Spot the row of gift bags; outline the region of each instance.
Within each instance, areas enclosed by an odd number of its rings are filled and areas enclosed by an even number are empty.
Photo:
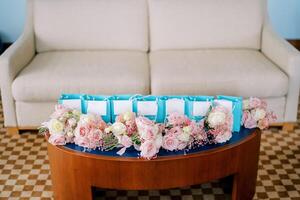
[[[240,126],[242,114],[242,97],[224,96],[215,96],[217,97],[209,96],[154,96],[150,95],[146,96],[138,95],[125,95],[105,96],[93,95],[71,94],[63,94],[59,100],[59,103],[64,105],[69,108],[80,110],[83,113],[92,113],[100,115],[105,122],[110,123],[115,122],[115,117],[129,111],[134,112],[138,115],[144,116],[159,123],[163,123],[168,115],[174,112],[188,116],[190,119],[198,121],[204,118],[212,104],[218,104],[223,106],[233,112],[233,131],[240,131]]]

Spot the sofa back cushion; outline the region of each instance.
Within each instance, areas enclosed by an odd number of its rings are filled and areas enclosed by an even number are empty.
[[[42,52],[56,50],[131,50],[148,51],[148,19],[147,4],[146,0],[34,0],[34,27],[37,51]]]
[[[151,50],[170,49],[191,49],[214,48],[243,48],[260,49],[260,43],[261,33],[265,9],[265,0],[149,0],[150,32]]]

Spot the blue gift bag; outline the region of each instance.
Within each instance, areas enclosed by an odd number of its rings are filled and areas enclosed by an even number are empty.
[[[223,96],[219,95],[220,96],[217,96],[216,102],[218,102],[222,105],[223,103],[226,107],[226,105],[230,105],[229,103],[230,101],[232,106],[233,122],[233,130],[234,132],[238,132],[240,131],[242,115],[242,97],[227,96]]]
[[[83,109],[83,113],[91,113],[96,114],[101,116],[103,120],[107,123],[110,123],[111,121],[111,116],[110,101],[110,97],[108,96],[89,95],[86,95],[84,99]]]
[[[114,123],[117,116],[126,112],[136,112],[136,108],[133,103],[136,97],[137,98],[141,96],[139,95],[114,95],[116,96],[112,96],[110,100],[111,116],[111,122]]]
[[[137,98],[135,98],[134,103],[134,107],[138,116],[144,116],[148,118],[157,122],[163,122],[163,106],[160,106],[159,103],[159,98],[160,97],[148,95],[150,96],[141,96]]]
[[[211,106],[214,99],[214,97],[210,96],[190,96],[186,99],[188,108],[187,109],[187,115],[190,119],[198,121],[202,120],[206,115],[209,110],[210,106]]]
[[[58,103],[63,105],[68,108],[73,109],[80,110],[78,111],[83,112],[84,102],[84,96],[86,95],[80,94],[62,94],[58,101]]]
[[[162,106],[162,114],[160,117],[160,122],[164,122],[168,115],[172,113],[177,113],[185,115],[189,114],[188,113],[188,105],[186,100],[187,98],[187,96],[160,96],[158,102],[159,102],[159,106]]]

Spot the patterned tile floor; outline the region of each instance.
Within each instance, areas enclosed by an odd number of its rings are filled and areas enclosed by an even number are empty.
[[[28,132],[23,133],[20,138],[12,138],[5,135],[5,130],[3,127],[3,118],[2,109],[0,106],[0,199],[51,199],[52,197],[50,174],[45,140],[35,132],[30,133]],[[287,132],[274,128],[264,132],[262,136],[261,149],[258,176],[255,199],[286,200],[300,200],[300,108],[298,114],[298,122],[296,128],[293,132]],[[95,199],[146,199],[174,199],[178,200],[201,199],[209,200],[218,199],[230,199],[230,195],[225,193],[219,181],[208,183],[185,188],[155,191],[131,191],[95,190]]]

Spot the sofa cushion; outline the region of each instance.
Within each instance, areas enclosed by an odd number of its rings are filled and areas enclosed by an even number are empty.
[[[151,90],[153,94],[158,95],[162,94],[177,95],[221,95],[233,95],[247,97],[253,96],[262,97],[279,97],[287,94],[288,88],[288,76],[258,51],[250,50],[199,50],[197,51],[162,51],[152,52],[150,56],[151,76]]]
[[[265,0],[149,0],[149,9],[151,46],[151,50],[182,49],[222,48],[247,48],[260,49],[260,41],[263,21],[265,9]]]
[[[36,39],[37,52],[43,52],[53,50],[103,50],[109,50],[113,49],[120,50],[135,50],[148,51],[148,33],[147,4],[146,0],[34,0],[34,27]]]
[[[56,101],[62,93],[81,93],[105,95],[114,94],[149,94],[149,76],[148,57],[146,53],[125,51],[87,51],[75,52],[50,52],[38,54],[33,60],[17,77],[14,81],[12,87],[13,97],[18,101],[28,101],[32,102],[39,101]]]

